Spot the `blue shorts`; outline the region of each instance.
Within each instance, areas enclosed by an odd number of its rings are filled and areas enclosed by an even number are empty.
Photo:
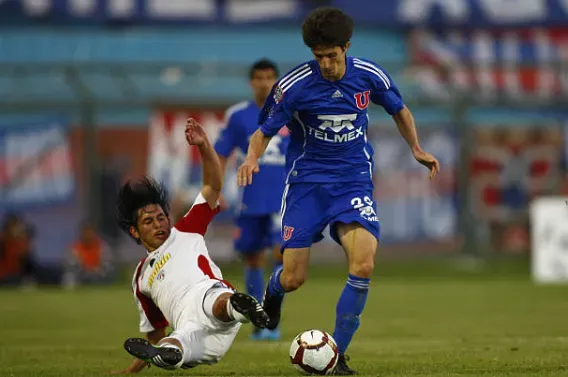
[[[275,214],[261,215],[241,215],[236,219],[237,231],[234,243],[234,249],[243,254],[253,254],[262,251],[266,248],[271,247],[280,243],[280,213]]]
[[[310,247],[314,243],[322,241],[324,228],[329,224],[330,230],[330,235],[335,242],[340,243],[336,230],[336,223],[359,223],[379,240],[380,225],[377,213],[377,206],[373,199],[373,183],[359,182],[353,183],[295,183],[288,185],[285,190],[285,199],[282,218],[282,244],[281,249]]]

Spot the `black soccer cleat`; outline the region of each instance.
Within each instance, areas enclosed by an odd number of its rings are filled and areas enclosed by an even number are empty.
[[[125,341],[124,346],[125,350],[133,356],[161,368],[168,369],[174,369],[180,366],[183,358],[182,352],[178,348],[162,347],[154,347],[148,340],[140,338],[130,338]]]
[[[349,360],[349,357],[345,355],[339,355],[337,364],[333,372],[333,375],[341,376],[348,375],[355,375],[358,373],[349,367],[346,362],[347,361]]]
[[[269,318],[267,314],[262,307],[255,298],[249,295],[242,293],[238,292],[233,294],[230,298],[230,302],[234,310],[235,310],[247,318],[256,327],[261,329],[266,328],[269,322]]]
[[[283,299],[283,295],[279,296],[269,294],[269,287],[267,284],[264,295],[262,306],[269,318],[269,322],[266,328],[273,330],[277,328],[279,324],[281,316],[281,308]]]

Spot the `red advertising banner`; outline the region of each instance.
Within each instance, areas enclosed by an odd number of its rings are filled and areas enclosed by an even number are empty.
[[[439,97],[449,96],[448,87],[464,91],[475,90],[480,96],[491,96],[497,94],[516,96],[529,94],[547,98],[557,95],[568,93],[568,85],[563,66],[568,60],[568,28],[548,29],[536,28],[499,31],[482,30],[464,31],[450,31],[438,32],[419,30],[410,33],[408,41],[411,59],[413,63],[412,76],[420,83],[420,87],[429,94]]]

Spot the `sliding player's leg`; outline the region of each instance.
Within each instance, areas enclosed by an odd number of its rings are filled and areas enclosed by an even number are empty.
[[[210,323],[214,329],[218,324],[222,327],[226,324],[232,325],[236,322],[243,323],[251,323],[255,326],[261,328],[265,328],[268,322],[268,317],[257,300],[253,297],[245,293],[235,292],[232,288],[225,287],[224,283],[218,283],[207,291],[203,300],[202,308],[209,321],[200,321],[206,323]]]
[[[167,337],[161,340],[158,346],[154,347],[148,342],[141,339],[133,339],[127,349],[131,354],[163,369],[192,368],[201,364],[214,364],[219,362],[229,349],[239,331],[241,323],[233,321],[229,324],[218,326],[213,329],[204,324],[191,321],[187,321]],[[170,355],[176,355],[176,359],[171,358]]]
[[[268,283],[263,300],[263,307],[270,319],[267,329],[273,329],[277,328],[280,320],[282,303],[285,293],[298,289],[306,281],[309,262],[310,246],[324,238],[322,232],[325,227],[325,206],[319,199],[319,184],[303,183],[296,183],[285,187],[282,210],[281,248],[283,252],[283,265],[272,274]]]
[[[161,368],[170,370],[179,368],[182,366],[184,358],[184,347],[178,338],[167,337],[161,340],[156,346],[152,345],[147,339],[139,338],[130,338],[125,341],[124,346],[125,350],[133,356]]]
[[[199,332],[187,333],[186,338],[192,337],[188,342],[192,349],[190,358],[184,358],[183,368],[190,368],[200,364],[210,364],[219,362],[229,349],[243,323],[250,323],[263,329],[268,321],[268,317],[256,299],[249,295],[237,292],[223,283],[216,283],[203,294],[198,293],[194,295],[203,297],[201,306],[202,310],[193,311],[191,315],[192,321],[196,321],[207,331],[203,334]]]
[[[188,306],[195,307],[196,301],[200,310],[191,309],[181,325],[170,335],[162,340],[155,346],[145,339],[137,338],[128,339],[123,346],[131,355],[164,369],[176,369],[182,367],[190,367],[200,364],[209,364],[218,362],[230,346],[242,323],[251,323],[256,326],[264,328],[268,321],[268,317],[256,299],[249,295],[236,292],[224,283],[220,282],[212,284],[205,284],[193,288],[191,292],[185,297]]]

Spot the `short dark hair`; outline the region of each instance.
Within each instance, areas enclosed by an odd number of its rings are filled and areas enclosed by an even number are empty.
[[[138,217],[138,211],[145,206],[152,204],[160,205],[167,217],[169,213],[169,199],[167,191],[163,184],[159,183],[151,177],[145,176],[135,181],[129,179],[119,190],[118,197],[116,203],[116,216],[120,228],[130,236],[139,244],[140,240],[133,237],[130,233],[130,227],[137,227]]]
[[[249,77],[251,80],[254,76],[254,73],[259,70],[265,70],[272,69],[275,73],[278,78],[279,74],[279,71],[277,65],[272,61],[268,59],[264,58],[257,61],[252,64],[249,70]]]
[[[352,37],[354,24],[353,19],[340,9],[332,7],[319,7],[311,12],[305,20],[302,26],[302,34],[305,45],[312,49],[320,47],[328,48],[338,46],[344,48]]]

